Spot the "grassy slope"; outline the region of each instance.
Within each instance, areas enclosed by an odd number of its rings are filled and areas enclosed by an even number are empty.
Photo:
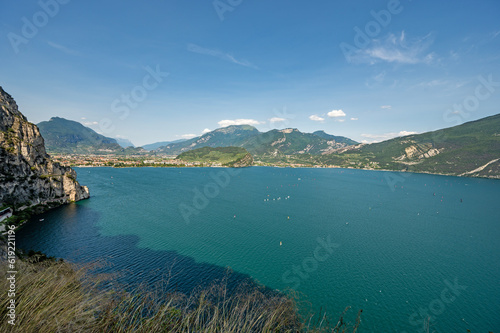
[[[500,114],[453,127],[436,131],[396,138],[379,143],[367,145],[359,149],[351,150],[341,154],[332,154],[321,158],[324,163],[346,166],[350,165],[365,166],[370,162],[377,162],[380,168],[395,170],[406,169],[410,171],[455,174],[460,174],[472,170],[500,157]],[[424,152],[431,148],[439,149],[441,154],[425,159],[415,159],[405,160],[411,164],[400,163],[394,159],[405,154],[405,147],[416,146]],[[488,170],[495,170],[496,166],[492,165]]]
[[[260,155],[268,155],[277,152],[277,155],[288,155],[296,153],[305,149],[309,146],[313,148],[308,152],[314,154],[320,152],[320,150],[328,148],[326,140],[315,135],[307,133],[303,133],[298,131],[294,131],[290,133],[284,133],[279,130],[273,130],[261,134],[246,141],[242,146],[253,154]],[[272,145],[272,143],[285,139],[285,141]]]
[[[189,162],[212,163],[219,163],[223,165],[231,165],[241,160],[249,154],[247,150],[243,148],[239,147],[220,147],[216,148],[208,147],[203,147],[197,149],[191,150],[183,153],[177,156],[177,160],[178,159]]]
[[[0,331],[29,333],[34,332],[171,332],[346,332],[355,332],[356,328],[348,325],[341,319],[339,327],[334,328],[322,321],[319,327],[314,327],[306,320],[302,321],[297,312],[296,299],[280,294],[267,295],[258,287],[242,286],[237,292],[229,293],[224,284],[216,284],[209,288],[195,291],[189,295],[164,291],[165,286],[159,286],[157,291],[141,289],[131,293],[101,288],[110,282],[108,277],[95,276],[89,273],[95,266],[78,267],[62,261],[46,260],[37,263],[46,256],[36,255],[28,260],[16,259],[16,312],[15,327],[8,323],[8,297],[1,297],[0,302],[0,316],[4,319],[0,323]],[[0,260],[0,273],[5,277],[7,264],[2,256]],[[9,290],[9,280],[1,279],[0,286],[2,290]],[[5,250],[5,242],[0,239],[0,247]],[[359,315],[355,326],[359,325]]]

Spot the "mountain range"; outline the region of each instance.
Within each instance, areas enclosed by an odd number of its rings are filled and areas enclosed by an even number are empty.
[[[87,154],[110,154],[143,153],[147,150],[159,155],[177,155],[193,149],[205,147],[224,147],[231,146],[242,147],[248,150],[251,154],[275,156],[306,153],[317,154],[325,153],[339,148],[343,148],[358,143],[346,137],[329,135],[323,131],[319,131],[312,133],[303,133],[296,129],[272,130],[264,133],[249,125],[236,125],[220,128],[189,140],[181,140],[152,143],[139,148],[129,147],[125,149],[116,140],[102,135],[78,122],[56,117],[37,124],[44,139],[49,153]]]
[[[158,149],[159,148],[163,146],[168,146],[166,145],[174,144],[182,142],[187,141],[187,139],[178,139],[180,140],[170,141],[166,141],[158,142],[150,144],[143,145],[142,148],[149,151]]]
[[[279,129],[261,132],[251,125],[237,125],[220,128],[189,140],[181,140],[169,142],[160,142],[144,146],[148,149],[130,147],[126,149],[120,147],[116,140],[105,137],[79,123],[55,117],[48,121],[39,124],[40,131],[45,139],[48,152],[80,153],[109,153],[125,155],[138,154],[168,155],[172,156],[203,147],[240,147],[246,149],[253,157],[256,163],[267,165],[277,165],[331,166],[436,173],[452,175],[474,176],[500,178],[500,114],[448,128],[430,132],[399,137],[378,143],[362,144],[345,137],[331,135],[324,132],[304,133],[295,128]]]
[[[58,117],[53,117],[48,121],[44,121],[37,124],[41,134],[45,140],[46,149],[49,153],[82,154],[131,154],[145,152],[142,148],[135,148],[129,140],[121,139],[119,143],[114,139],[104,136],[85,126],[78,122]]]
[[[451,175],[488,177],[493,178],[500,178],[500,114],[469,122],[453,127],[425,133],[405,136],[396,138],[379,143],[355,146],[350,147],[337,153],[321,157],[323,163],[344,166],[353,165],[365,168],[369,167],[396,170],[435,173]]]
[[[330,135],[322,131],[311,133],[304,133],[292,128],[279,130],[275,129],[263,133],[259,131],[254,127],[249,125],[233,125],[214,130],[203,135],[192,139],[177,143],[172,143],[156,149],[156,153],[171,155],[177,155],[183,152],[202,147],[218,147],[233,146],[245,148],[253,155],[265,155],[276,156],[309,153],[312,154],[319,154],[326,153],[335,149],[343,148],[358,143],[348,138]]]
[[[123,148],[127,148],[130,147],[135,148],[135,146],[130,140],[123,138],[117,138],[113,139]]]

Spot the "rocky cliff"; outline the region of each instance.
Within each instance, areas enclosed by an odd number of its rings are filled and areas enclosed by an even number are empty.
[[[236,168],[244,167],[248,167],[253,165],[253,156],[249,153],[247,153],[244,157],[234,162],[235,163],[228,164],[228,166]]]
[[[19,110],[17,105],[13,98],[0,87],[0,206],[11,205],[18,207],[40,205],[47,208],[53,207],[74,201],[78,201],[89,197],[89,192],[87,186],[81,186],[76,180],[76,172],[68,167],[64,167],[53,161],[46,152],[43,139],[37,126],[29,122]]]

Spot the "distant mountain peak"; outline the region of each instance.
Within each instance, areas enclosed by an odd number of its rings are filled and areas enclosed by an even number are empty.
[[[279,132],[284,133],[301,132],[296,128],[288,128],[280,130],[279,131]]]
[[[231,125],[229,126],[223,127],[207,133],[204,135],[214,132],[228,133],[232,133],[238,131],[258,131],[256,128],[250,125]]]
[[[93,130],[76,121],[70,120],[60,117],[53,117],[48,121],[40,122],[38,125],[41,134],[45,140],[47,151],[54,153],[82,153],[111,152],[120,152],[122,148],[115,139],[109,138],[99,134]]]
[[[324,139],[329,141],[333,141],[337,143],[342,143],[348,145],[355,145],[359,143],[355,141],[346,137],[341,136],[337,136],[326,133],[324,130],[319,130],[312,133],[312,134],[316,136]]]

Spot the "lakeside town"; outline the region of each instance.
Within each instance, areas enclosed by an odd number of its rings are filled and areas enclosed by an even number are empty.
[[[73,154],[51,154],[52,159],[64,166],[75,167],[113,167],[117,168],[126,167],[222,167],[222,163],[212,162],[185,161],[180,159],[176,159],[176,156],[137,155],[126,155],[128,156],[108,154],[110,155],[98,155],[91,154],[87,155]],[[321,165],[301,163],[297,163],[294,161],[270,162],[255,160],[253,164],[255,166],[297,167],[333,168],[340,167],[332,165]]]
[[[177,159],[173,156],[164,156],[160,157],[140,155],[129,155],[125,156],[111,155],[97,155],[91,154],[87,155],[73,154],[66,154],[62,155],[58,154],[51,154],[52,159],[64,166],[75,167],[142,167],[146,166],[165,167],[192,167],[201,165],[197,162],[188,162]]]

